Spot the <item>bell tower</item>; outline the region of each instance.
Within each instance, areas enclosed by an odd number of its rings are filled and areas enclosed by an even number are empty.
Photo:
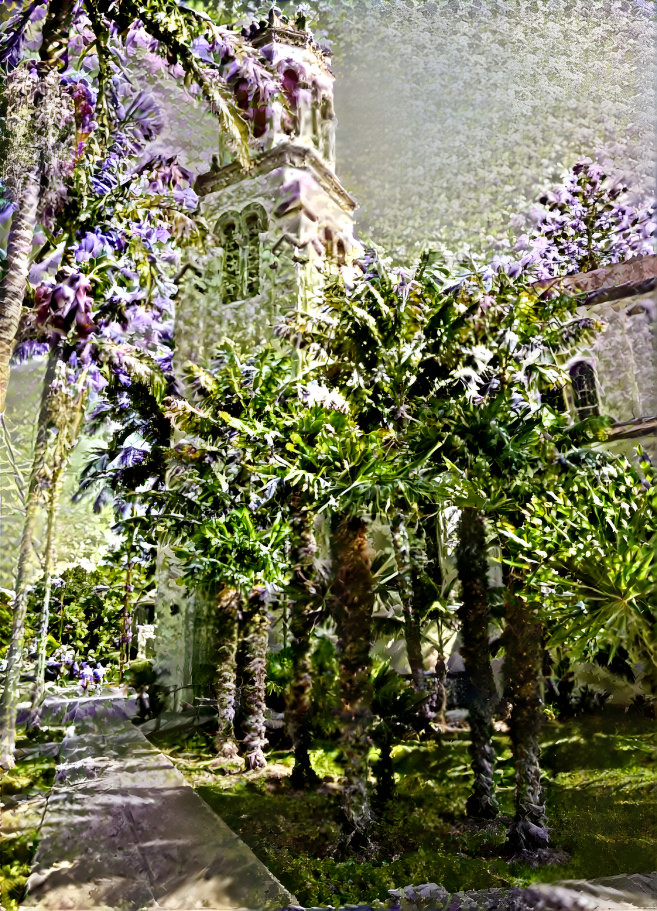
[[[242,37],[257,49],[263,61],[279,76],[287,104],[276,101],[264,110],[250,110],[245,88],[235,85],[235,97],[250,116],[251,168],[246,172],[224,147],[219,149],[211,171],[198,177],[196,185],[202,212],[210,231],[206,250],[189,258],[179,284],[176,312],[174,365],[180,378],[186,360],[207,366],[224,336],[253,346],[272,336],[272,329],[286,309],[309,309],[316,305],[326,275],[338,269],[348,278],[362,249],[354,234],[353,214],[356,204],[335,175],[335,116],[333,108],[333,79],[327,55],[316,45],[299,20],[290,25],[274,9],[268,19],[245,30]],[[214,600],[206,593],[177,585],[179,571],[174,554],[167,545],[159,547],[156,610],[156,663],[171,691],[171,706],[176,708],[194,692],[207,691],[215,672],[212,634]]]
[[[265,109],[250,111],[252,165],[247,172],[222,146],[210,172],[200,175],[196,183],[203,215],[211,231],[208,247],[201,256],[195,256],[179,289],[176,323],[177,367],[187,360],[206,363],[224,335],[253,345],[268,337],[277,319],[287,308],[311,308],[329,268],[349,271],[361,248],[354,235],[353,213],[357,205],[335,175],[335,139],[336,121],[333,102],[333,77],[328,56],[314,41],[299,17],[292,25],[272,9],[268,19],[243,30],[243,38],[258,51],[263,62],[280,77],[286,104],[276,101]],[[241,100],[239,83],[234,90],[238,102],[248,110],[248,100]]]

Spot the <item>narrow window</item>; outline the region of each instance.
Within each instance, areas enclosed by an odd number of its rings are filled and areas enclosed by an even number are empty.
[[[282,75],[281,82],[283,90],[288,100],[288,105],[289,111],[285,111],[282,120],[283,127],[286,133],[295,133],[298,129],[298,93],[299,75],[293,68],[287,68]]]
[[[572,365],[569,370],[573,392],[574,402],[578,417],[581,421],[587,417],[599,414],[598,405],[598,397],[593,367],[587,362],[581,361]]]
[[[239,248],[237,226],[235,221],[230,220],[223,225],[222,234],[222,243],[224,255],[223,262],[223,291],[222,298],[226,304],[240,299],[240,253]]]
[[[251,297],[259,293],[260,287],[260,219],[257,213],[253,212],[246,216],[245,221],[247,252],[246,293],[246,298]]]
[[[340,238],[338,238],[336,246],[336,257],[337,265],[341,266],[345,265],[346,261],[346,253],[344,241]]]
[[[324,228],[324,244],[326,252],[326,259],[330,261],[334,260],[335,253],[334,238],[333,231],[329,228]]]
[[[327,161],[333,162],[335,158],[335,119],[332,98],[324,96],[321,102],[320,113],[320,149],[321,153]]]
[[[320,113],[321,99],[316,88],[313,93],[312,108],[312,136],[315,147],[319,149],[321,144],[321,132]]]

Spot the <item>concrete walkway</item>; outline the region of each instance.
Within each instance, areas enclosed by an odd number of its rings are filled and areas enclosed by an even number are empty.
[[[225,911],[240,909],[276,909],[295,903],[292,897],[249,849],[196,794],[166,756],[157,751],[129,720],[135,709],[127,699],[88,698],[69,703],[65,722],[73,725],[62,743],[56,783],[49,795],[36,858],[28,884],[28,896],[22,907],[82,911],[139,911],[143,909],[207,909]]]
[[[657,911],[657,871],[649,874],[618,875],[589,881],[581,880],[564,881],[553,885],[544,885],[534,886],[535,890],[558,907],[560,902],[564,908],[582,909],[580,911],[633,911],[633,909],[644,909],[644,911]]]

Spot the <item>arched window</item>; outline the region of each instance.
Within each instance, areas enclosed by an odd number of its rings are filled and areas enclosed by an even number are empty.
[[[237,216],[232,214],[225,218],[221,226],[221,245],[223,249],[223,260],[222,293],[223,301],[227,303],[239,300],[241,296],[240,255]]]
[[[260,234],[267,230],[267,214],[262,206],[254,204],[241,211],[225,213],[217,223],[216,232],[220,239],[220,246],[222,250],[221,298],[224,303],[232,303],[255,296],[260,290]]]
[[[333,261],[335,254],[335,244],[333,231],[329,228],[325,228],[323,233],[324,235],[324,244],[326,252],[326,260]]]
[[[598,404],[598,397],[594,369],[590,363],[581,360],[569,368],[575,406],[579,420],[599,413]]]
[[[267,218],[265,210],[261,206],[247,208],[242,214],[246,248],[246,284],[244,297],[249,298],[259,293],[260,289],[260,233],[266,230],[267,224]]]
[[[342,238],[338,238],[336,245],[336,261],[338,266],[342,266],[346,264],[346,253],[345,244]]]
[[[335,114],[332,100],[329,96],[324,96],[321,101],[320,114],[320,152],[328,162],[333,162],[335,158]]]
[[[290,66],[284,70],[281,79],[281,84],[288,101],[288,111],[285,111],[283,118],[283,125],[285,132],[289,134],[297,132],[298,128],[298,87],[300,78],[298,72]]]

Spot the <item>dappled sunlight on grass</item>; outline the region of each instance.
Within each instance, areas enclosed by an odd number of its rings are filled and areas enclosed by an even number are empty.
[[[611,714],[544,727],[543,758],[552,843],[567,858],[564,863],[533,867],[504,860],[501,851],[513,805],[513,767],[508,738],[496,733],[498,794],[501,818],[483,825],[466,820],[463,809],[470,781],[466,731],[445,735],[437,742],[405,742],[396,746],[393,753],[398,792],[378,821],[375,836],[376,850],[371,857],[338,862],[333,855],[339,831],[339,754],[328,742],[312,752],[312,764],[322,780],[316,791],[294,791],[287,779],[292,766],[292,755],[283,751],[269,753],[269,768],[256,773],[223,775],[206,767],[213,746],[207,734],[168,752],[211,807],[238,833],[281,881],[307,906],[385,900],[389,889],[413,883],[436,881],[452,891],[635,872],[649,872],[655,865],[654,843],[657,836],[657,773],[654,760],[657,738],[652,722]]]

